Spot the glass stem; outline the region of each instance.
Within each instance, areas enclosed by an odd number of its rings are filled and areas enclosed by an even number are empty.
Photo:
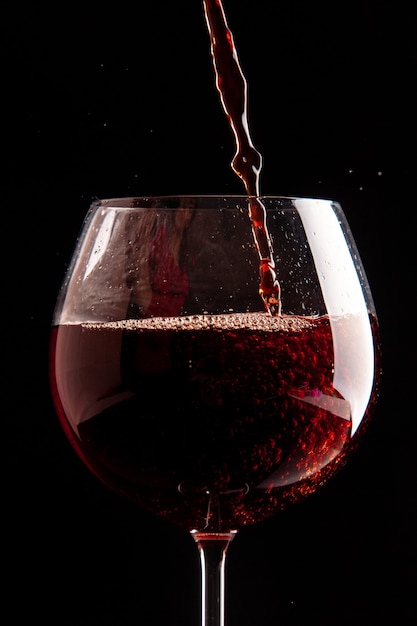
[[[201,626],[225,626],[225,562],[226,554],[229,544],[236,534],[237,530],[226,533],[220,533],[192,531],[192,535],[199,549],[201,565]]]

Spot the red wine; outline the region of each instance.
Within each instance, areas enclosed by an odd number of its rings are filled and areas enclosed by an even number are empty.
[[[364,425],[374,399],[373,378],[373,357],[366,359],[356,316],[344,316],[337,319],[287,316],[274,317],[265,312],[176,318],[154,318],[106,323],[67,324],[53,328],[51,351],[51,376],[54,399],[60,420],[72,444],[85,463],[107,486],[161,516],[188,529],[227,530],[260,521],[317,489],[344,460],[351,449],[352,419],[351,407],[358,403],[356,381],[349,382],[350,372],[359,372],[362,379],[370,381],[370,391],[360,416]],[[334,335],[340,336],[337,367],[344,377],[345,398],[334,386],[335,362]]]
[[[280,287],[276,274],[272,246],[267,226],[266,209],[259,197],[260,193],[260,176],[262,165],[262,157],[253,144],[249,131],[248,116],[247,82],[241,68],[232,33],[228,26],[221,0],[202,0],[211,44],[211,50],[216,79],[216,85],[219,92],[222,104],[235,138],[236,152],[231,164],[234,171],[243,181],[248,197],[249,217],[252,223],[252,231],[260,259],[260,279],[259,292],[269,313],[273,315],[279,315],[281,311]]]

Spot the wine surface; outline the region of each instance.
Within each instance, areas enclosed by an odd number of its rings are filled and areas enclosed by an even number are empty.
[[[335,359],[333,337],[335,332],[345,337],[346,353],[338,353],[339,369],[361,368],[364,347],[356,339],[356,316],[345,316],[331,320],[327,317],[270,316],[267,312],[170,318],[153,318],[106,323],[72,324],[54,327],[51,348],[51,378],[55,404],[62,424],[76,451],[93,472],[113,490],[132,499],[153,512],[187,529],[228,530],[257,522],[311,493],[341,465],[351,448],[351,406],[355,403],[356,384],[345,385],[345,398],[333,387]],[[372,393],[364,420],[373,400]]]

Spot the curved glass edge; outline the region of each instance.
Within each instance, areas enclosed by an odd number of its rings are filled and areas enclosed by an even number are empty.
[[[259,197],[267,210],[295,211],[299,214],[314,254],[318,275],[323,277],[321,286],[328,295],[326,302],[332,315],[344,314],[334,302],[332,282],[326,282],[330,277],[342,287],[348,299],[358,301],[360,311],[365,303],[367,311],[376,317],[376,311],[369,284],[357,247],[341,205],[336,201],[328,199],[266,195]],[[199,195],[126,197],[94,200],[85,217],[75,244],[72,255],[59,292],[51,323],[56,324],[65,298],[66,287],[73,273],[86,233],[98,211],[151,208],[160,210],[180,208],[189,208],[192,201],[194,208],[205,209],[246,209],[249,197],[244,195],[224,195]],[[323,248],[323,241],[327,242]]]

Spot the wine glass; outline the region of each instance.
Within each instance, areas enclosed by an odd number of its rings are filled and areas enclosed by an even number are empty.
[[[329,200],[303,198],[227,196],[182,196],[109,199],[95,202],[88,212],[57,301],[51,339],[51,386],[58,417],[71,444],[88,468],[115,492],[193,534],[201,556],[201,626],[224,625],[224,582],[226,549],[239,529],[266,519],[319,489],[347,460],[364,433],[378,395],[380,349],[377,318],[368,282],[341,205]],[[264,211],[263,229],[252,221],[254,203]],[[265,259],[261,242],[267,241],[273,258]],[[269,272],[273,289],[265,289],[265,266]]]

